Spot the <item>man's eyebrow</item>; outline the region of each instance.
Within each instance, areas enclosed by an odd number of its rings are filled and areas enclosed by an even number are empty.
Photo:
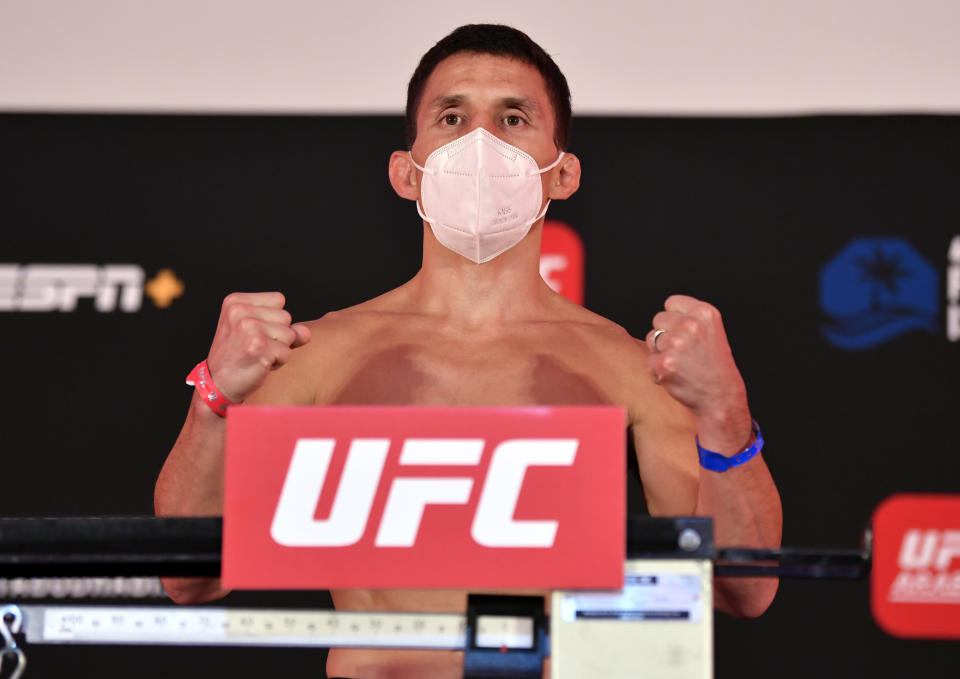
[[[461,105],[465,101],[466,97],[463,95],[442,95],[435,98],[430,105],[431,109],[440,110]]]
[[[523,111],[532,112],[540,112],[535,102],[529,98],[521,97],[507,97],[500,100],[505,108],[515,108]]]
[[[526,97],[505,97],[499,100],[503,108],[515,108],[527,112],[539,113],[539,108],[535,101]],[[433,99],[430,104],[430,110],[442,110],[448,108],[461,106],[468,98],[466,95],[460,94],[454,95],[441,95]]]

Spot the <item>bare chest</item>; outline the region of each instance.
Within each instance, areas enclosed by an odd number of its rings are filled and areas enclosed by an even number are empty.
[[[400,343],[376,349],[344,362],[344,369],[328,402],[338,404],[502,406],[541,405],[588,405],[612,403],[611,390],[602,368],[589,356],[578,356],[576,352],[532,347],[522,343],[503,342],[481,344],[429,343]]]

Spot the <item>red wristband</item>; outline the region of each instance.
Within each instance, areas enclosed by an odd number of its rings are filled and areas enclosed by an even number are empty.
[[[219,392],[214,384],[210,375],[206,359],[195,367],[186,378],[186,385],[195,386],[201,398],[218,416],[225,417],[227,406],[236,404],[227,399]]]

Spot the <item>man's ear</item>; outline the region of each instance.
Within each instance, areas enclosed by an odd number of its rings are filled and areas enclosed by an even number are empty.
[[[406,151],[394,151],[390,157],[388,169],[389,180],[396,193],[401,197],[410,200],[416,200],[420,197],[419,172],[413,164],[410,154]]]
[[[567,198],[577,191],[580,183],[581,167],[579,159],[571,153],[565,153],[553,175],[549,189],[548,197],[553,200],[562,200]]]

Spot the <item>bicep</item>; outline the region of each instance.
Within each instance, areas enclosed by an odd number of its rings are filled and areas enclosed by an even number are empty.
[[[651,515],[672,516],[693,516],[697,503],[699,484],[699,467],[695,441],[695,431],[692,418],[681,404],[674,402],[647,411],[640,420],[632,424],[630,432],[635,446],[640,475],[648,508]]]

